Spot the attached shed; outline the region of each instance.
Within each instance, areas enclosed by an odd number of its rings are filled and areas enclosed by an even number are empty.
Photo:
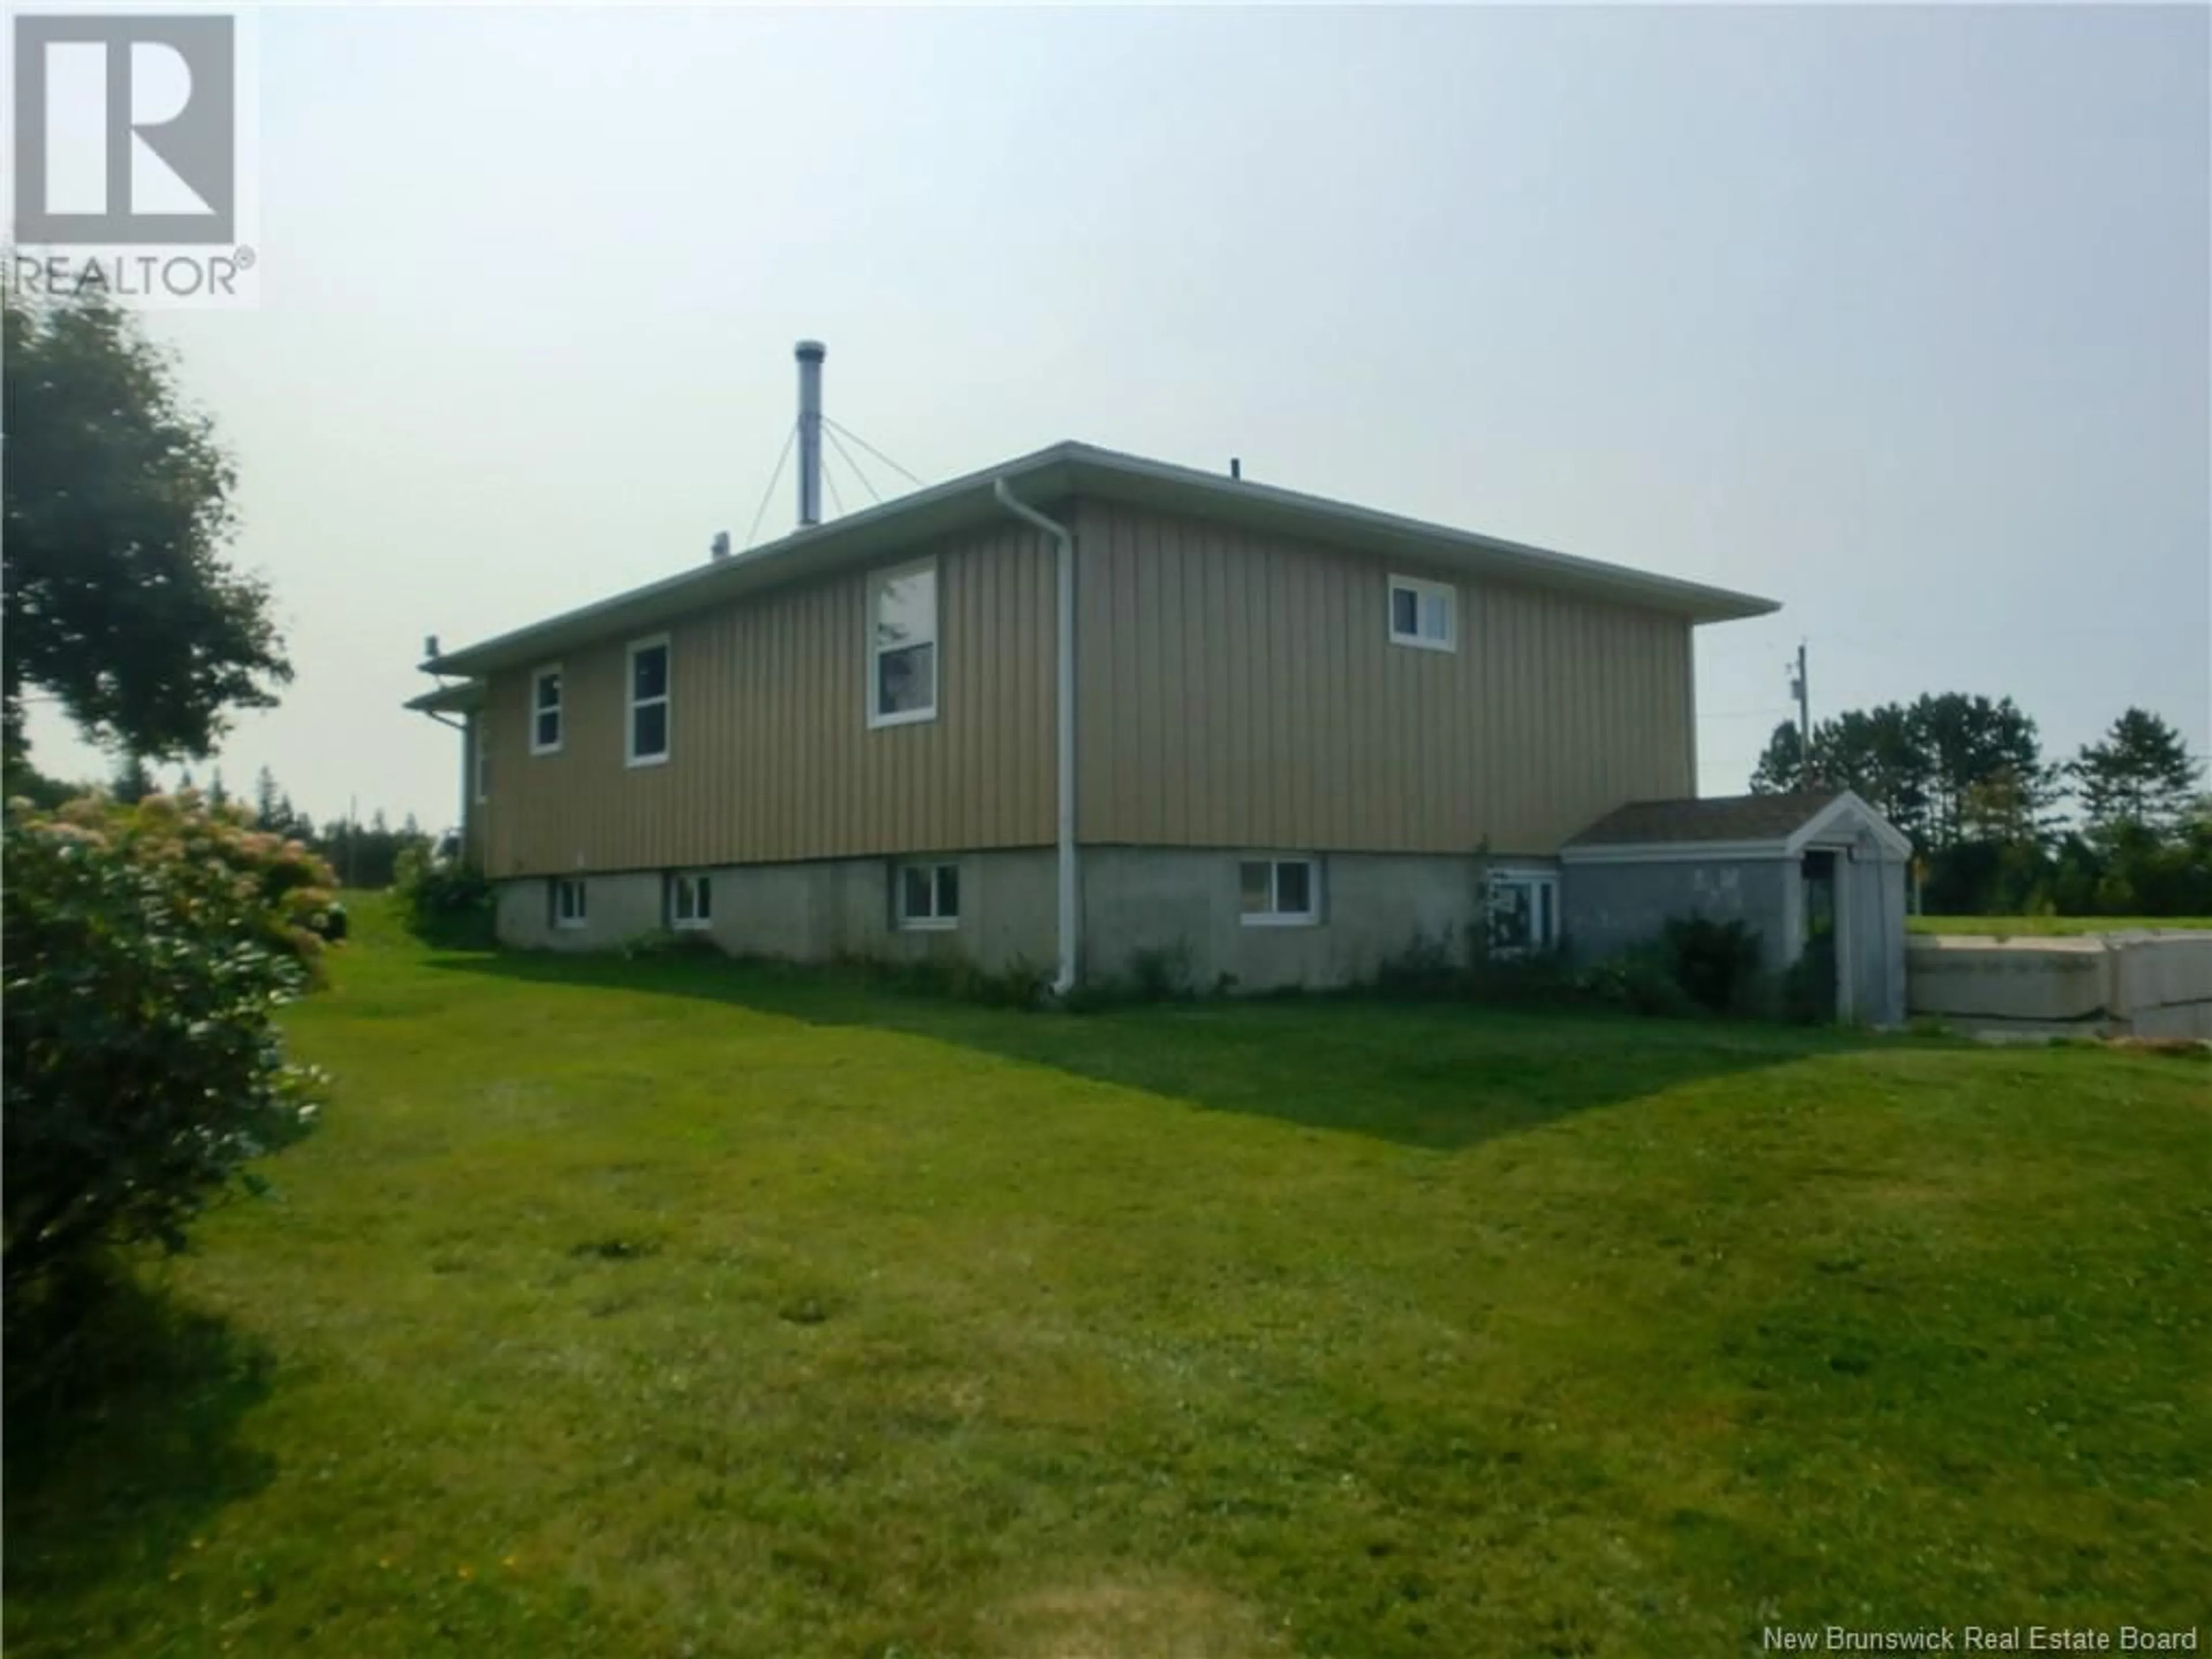
[[[1579,959],[1601,959],[1651,939],[1670,917],[1697,915],[1717,920],[1741,920],[1758,930],[1767,968],[1781,973],[1810,951],[1818,953],[1820,984],[1833,981],[1836,1018],[1894,1026],[1905,1019],[1905,897],[1910,844],[1906,837],[1855,793],[1848,790],[1631,803],[1598,821],[1562,848],[1562,903],[1566,945]]]

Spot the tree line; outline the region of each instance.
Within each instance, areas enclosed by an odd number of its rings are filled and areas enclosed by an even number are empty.
[[[1778,725],[1749,781],[1753,793],[1806,787],[1848,787],[1882,811],[1911,841],[1923,882],[1923,908],[1942,915],[2212,915],[2212,798],[2203,792],[2204,771],[2174,726],[2147,709],[2130,708],[2070,757],[2045,757],[2035,721],[2011,700],[1948,692],[1843,714],[1814,725],[1809,749],[1795,723]]]

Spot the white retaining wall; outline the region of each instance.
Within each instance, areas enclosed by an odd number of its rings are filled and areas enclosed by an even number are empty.
[[[1906,951],[1909,1012],[1962,1025],[1995,1029],[2065,1025],[2130,1036],[2212,1037],[2212,933],[2134,933],[2066,938],[1996,938],[1955,935],[1912,935]]]

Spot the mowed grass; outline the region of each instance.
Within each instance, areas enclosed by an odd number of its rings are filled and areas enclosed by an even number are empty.
[[[1929,933],[1984,935],[2003,938],[2066,936],[2135,931],[2212,931],[2212,918],[2038,916],[1941,916],[1918,915],[1908,918],[1908,932]]]
[[[5,1636],[9,1654],[848,1656],[1682,1655],[1757,1652],[1763,1626],[2184,1625],[2204,1620],[2212,1579],[2212,1070],[2185,1058],[1328,1001],[1196,1006],[1069,1018],[985,1011],[757,967],[440,956],[398,941],[372,906],[329,991],[288,1017],[298,1048],[338,1079],[322,1131],[268,1165],[278,1194],[211,1217],[194,1255],[150,1278],[145,1369],[122,1394],[9,1427]]]

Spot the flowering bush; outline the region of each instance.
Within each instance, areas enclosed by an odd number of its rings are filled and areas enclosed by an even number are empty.
[[[319,981],[323,943],[312,927],[331,904],[331,872],[298,842],[252,830],[240,811],[210,807],[186,791],[123,807],[95,796],[46,812],[11,801],[5,822],[4,1007],[4,1277],[14,1286],[107,1243],[152,1240],[178,1249],[189,1218],[233,1186],[257,1187],[243,1166],[311,1127],[322,1079],[287,1061],[271,1015]]]

